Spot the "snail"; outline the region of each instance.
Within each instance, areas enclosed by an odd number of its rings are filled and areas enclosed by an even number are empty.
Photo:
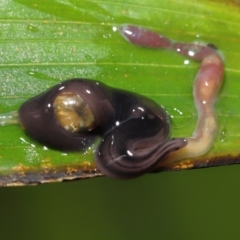
[[[169,118],[165,109],[147,97],[128,91],[110,87],[96,80],[82,79],[72,79],[61,82],[43,93],[30,99],[21,105],[17,113],[13,112],[0,119],[0,124],[20,122],[27,134],[35,140],[49,147],[62,151],[81,151],[89,147],[100,135],[101,139],[94,154],[97,167],[102,173],[108,176],[121,179],[129,179],[138,177],[164,164],[171,164],[186,158],[193,158],[206,154],[212,146],[218,129],[216,114],[214,110],[214,103],[222,83],[224,66],[222,58],[213,45],[204,45],[196,43],[182,43],[174,41],[147,29],[138,26],[128,25],[121,25],[119,30],[123,37],[132,44],[144,47],[169,49],[202,63],[193,85],[193,94],[198,115],[198,120],[192,137],[170,138],[171,127]]]
[[[53,87],[44,93],[34,97],[22,104],[18,111],[20,121],[29,136],[41,143],[49,147],[64,151],[80,151],[85,149],[94,142],[97,136],[101,136],[102,138],[95,152],[95,158],[98,169],[106,175],[118,178],[125,179],[136,177],[152,170],[158,162],[161,159],[169,153],[178,149],[186,145],[185,139],[173,139],[169,140],[170,128],[170,124],[168,116],[164,108],[158,105],[153,101],[143,96],[126,91],[110,87],[98,81],[83,79],[70,79],[59,84]]]

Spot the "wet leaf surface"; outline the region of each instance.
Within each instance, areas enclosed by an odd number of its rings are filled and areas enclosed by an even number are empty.
[[[220,1],[149,1],[83,1],[71,0],[47,1],[9,0],[0,2],[0,62],[1,74],[0,97],[0,113],[16,110],[27,99],[38,94],[59,82],[66,79],[79,77],[96,79],[114,87],[125,89],[148,96],[167,108],[173,122],[172,137],[191,136],[194,129],[197,118],[192,95],[192,83],[198,68],[198,64],[172,52],[139,48],[131,45],[122,38],[116,29],[120,24],[129,23],[145,26],[179,41],[201,41],[214,44],[222,51],[225,57],[225,81],[216,104],[216,109],[219,119],[219,129],[218,136],[213,147],[209,153],[195,162],[187,160],[169,169],[181,169],[238,163],[240,151],[240,134],[238,130],[240,121],[239,109],[240,105],[239,96],[240,83],[239,54],[239,7],[237,3]],[[94,146],[84,153],[65,153],[51,150],[31,140],[18,125],[1,127],[0,153],[0,185],[14,185],[31,184],[68,179],[92,177],[101,175],[95,168],[93,154]]]

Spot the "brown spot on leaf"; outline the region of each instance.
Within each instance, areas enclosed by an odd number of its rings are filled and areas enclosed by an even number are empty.
[[[41,165],[42,169],[32,168],[25,166],[21,163],[19,165],[12,167],[13,173],[2,175],[0,177],[0,186],[14,186],[33,185],[46,183],[53,182],[61,182],[71,180],[91,178],[99,176],[104,176],[96,168],[95,164],[90,162],[85,162],[81,164],[61,166],[62,167],[52,167],[50,163],[50,159],[46,159],[42,161],[45,163]],[[187,160],[181,161],[170,166],[165,166],[154,170],[152,173],[158,173],[162,171],[176,171],[190,169],[196,169],[212,167],[236,164],[240,164],[240,155],[237,156],[227,155],[220,157],[216,156],[211,158],[202,157],[194,160]]]

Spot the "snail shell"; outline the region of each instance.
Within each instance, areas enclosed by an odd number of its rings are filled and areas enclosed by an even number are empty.
[[[48,146],[59,150],[70,151],[78,151],[83,150],[90,146],[95,140],[98,135],[102,138],[95,152],[95,158],[98,169],[104,174],[117,178],[127,179],[139,176],[152,170],[156,164],[170,152],[183,147],[187,144],[185,139],[173,139],[169,140],[170,128],[170,124],[168,116],[165,110],[150,99],[140,95],[130,92],[109,87],[102,83],[93,80],[81,79],[72,79],[63,82],[53,87],[44,93],[37,96],[29,100],[22,105],[19,110],[19,114],[20,120],[28,135],[37,141]]]
[[[23,103],[19,110],[19,117],[22,124],[28,135],[35,140],[51,148],[52,148],[64,151],[80,151],[85,149],[91,145],[95,140],[98,134],[96,124],[97,120],[93,112],[96,108],[98,99],[104,99],[105,97],[98,85],[91,83],[83,79],[81,80],[71,80],[58,84],[47,91]],[[87,117],[82,115],[87,112]]]
[[[88,131],[92,130],[95,126],[96,125],[92,111],[89,106],[88,103],[83,100],[80,95],[77,94],[73,92],[61,92],[55,99],[53,105],[54,111],[56,115],[56,118],[60,126],[71,132]]]

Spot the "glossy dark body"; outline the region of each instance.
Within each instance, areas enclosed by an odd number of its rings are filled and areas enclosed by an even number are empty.
[[[85,79],[72,79],[63,82],[53,87],[44,93],[29,100],[22,105],[19,110],[19,117],[28,135],[37,141],[49,147],[64,151],[80,151],[85,149],[93,143],[97,136],[101,136],[102,138],[95,152],[95,156],[98,169],[104,174],[118,178],[131,178],[139,176],[149,171],[168,153],[185,146],[187,142],[183,139],[176,139],[168,140],[170,132],[170,125],[168,117],[165,110],[150,99],[140,95],[130,92],[109,87],[104,84],[97,81]],[[97,124],[96,128],[90,131],[72,133],[59,126],[54,111],[53,104],[55,97],[62,91],[73,92],[81,96],[89,105],[94,115],[95,120]]]

